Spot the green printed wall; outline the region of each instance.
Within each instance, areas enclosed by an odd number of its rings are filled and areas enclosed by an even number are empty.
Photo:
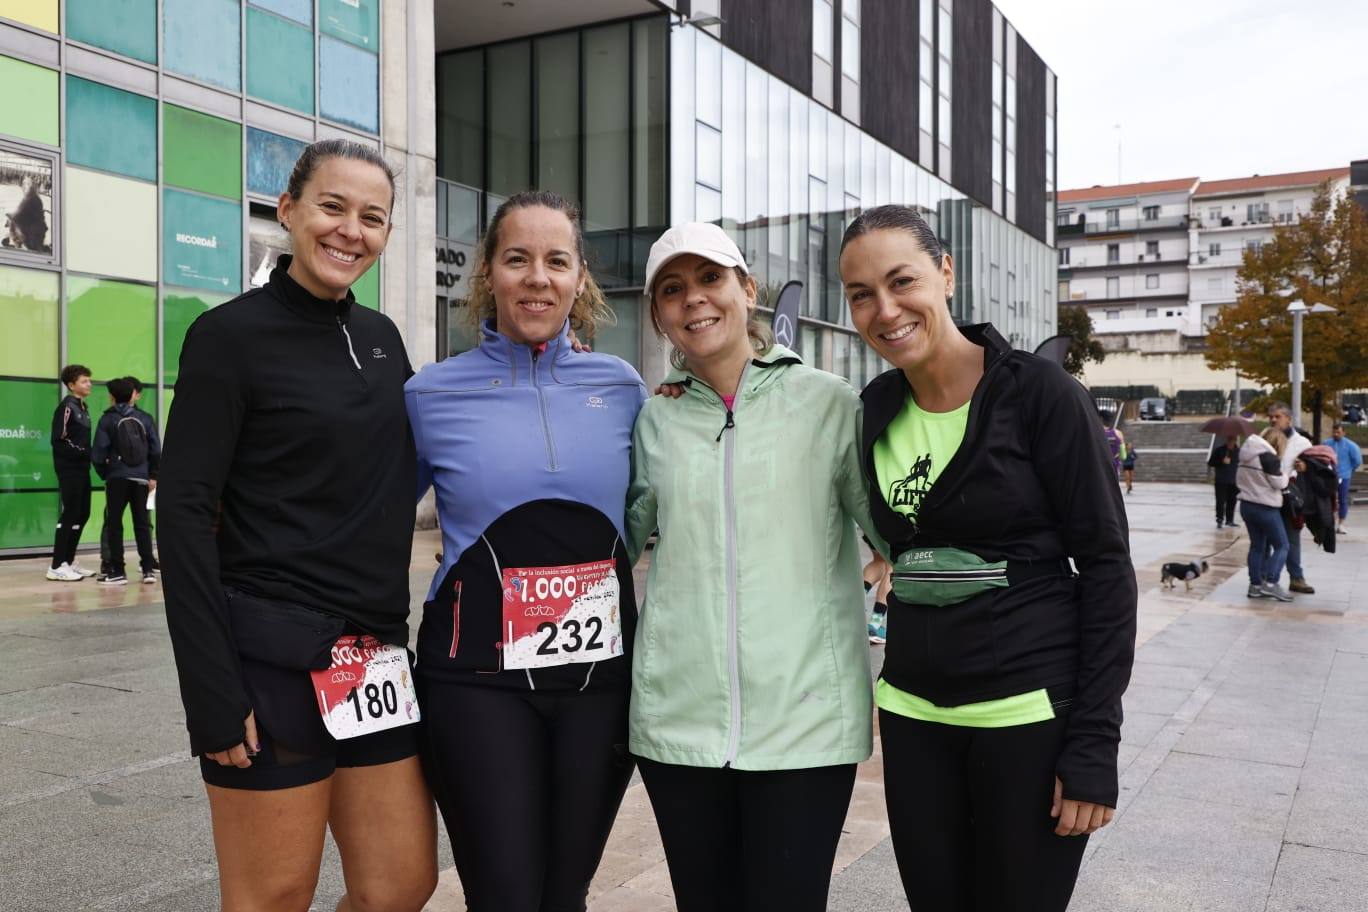
[[[52,417],[63,391],[57,378],[64,363],[89,366],[96,384],[87,405],[95,418],[107,407],[106,380],[133,374],[146,385],[141,406],[156,417],[166,437],[175,438],[167,425],[185,332],[197,317],[248,289],[280,247],[272,210],[300,150],[320,135],[349,135],[374,145],[379,142],[379,0],[0,0],[0,210],[0,505],[0,552],[50,548],[59,505],[49,437]],[[8,216],[34,187],[43,210],[41,237],[33,243],[10,231]],[[380,307],[378,264],[353,289],[360,304]],[[94,473],[93,516],[103,511],[103,487]],[[209,97],[219,99],[201,108],[185,99]],[[252,112],[265,110],[271,123],[255,123]],[[93,543],[100,523],[92,519],[86,543]],[[96,55],[103,62],[89,71],[80,67]],[[246,119],[223,116],[225,111],[248,112]],[[67,54],[67,41],[86,53]],[[44,58],[39,44],[55,49]]]

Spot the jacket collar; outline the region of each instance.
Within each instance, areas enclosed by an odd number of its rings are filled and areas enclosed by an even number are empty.
[[[530,373],[534,365],[546,371],[557,362],[567,359],[573,351],[568,339],[569,321],[564,324],[557,335],[540,346],[532,346],[514,341],[496,329],[494,320],[490,318],[481,323],[481,339],[478,350],[492,361],[513,366],[517,370]]]
[[[757,390],[777,377],[780,372],[772,369],[787,365],[804,363],[796,353],[779,343],[774,343],[765,352],[756,354],[748,364],[742,378],[742,385],[736,393],[741,397],[749,397]],[[665,378],[664,383],[682,384],[690,388],[711,388],[695,374],[686,368],[672,370]]]
[[[344,323],[348,321],[355,298],[350,288],[342,300],[329,300],[316,297],[287,274],[292,258],[290,254],[281,254],[267,284],[291,311],[313,322],[332,324],[339,320]]]

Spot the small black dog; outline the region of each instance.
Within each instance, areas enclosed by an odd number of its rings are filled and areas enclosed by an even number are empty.
[[[1169,562],[1163,565],[1161,580],[1163,584],[1169,588],[1176,588],[1176,580],[1183,580],[1186,590],[1190,591],[1190,582],[1197,578],[1208,570],[1208,563],[1204,560],[1199,564],[1194,562],[1188,563]]]

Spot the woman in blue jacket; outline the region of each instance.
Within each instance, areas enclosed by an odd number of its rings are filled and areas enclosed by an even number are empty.
[[[501,204],[480,247],[468,305],[480,325],[480,345],[471,351],[426,367],[406,384],[407,404],[419,457],[419,496],[433,486],[443,533],[443,559],[427,598],[418,643],[418,673],[427,732],[424,763],[451,841],[468,908],[473,911],[581,910],[633,767],[626,749],[630,648],[637,611],[624,524],[633,425],[647,393],[636,370],[615,356],[573,352],[569,331],[589,336],[610,313],[584,262],[578,212],[554,193],[528,191]]]

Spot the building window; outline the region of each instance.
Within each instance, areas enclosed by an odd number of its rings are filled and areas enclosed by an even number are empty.
[[[1108,299],[1112,299],[1120,297],[1119,286],[1120,278],[1113,276],[1106,279],[1107,294],[1106,295]]]
[[[1107,229],[1118,229],[1120,222],[1119,209],[1107,209],[1105,215]]]
[[[1158,289],[1160,284],[1159,278],[1159,274],[1146,274],[1145,279],[1145,285],[1146,289]]]
[[[1248,239],[1245,243],[1245,247],[1246,251],[1250,252],[1257,256],[1261,254],[1263,247],[1263,241],[1260,239]]]
[[[1145,312],[1145,318],[1153,318],[1157,317],[1158,313],[1157,308],[1147,308]]]
[[[1219,225],[1221,217],[1222,210],[1220,206],[1208,207],[1208,218],[1211,222],[1213,226]]]
[[[843,116],[855,123],[859,123],[861,38],[860,31],[860,0],[841,0],[841,50],[842,54],[841,71],[840,109]]]
[[[934,0],[919,0],[919,90],[918,103],[919,147],[918,162],[927,169],[933,167],[934,151],[935,96],[934,87],[935,52],[934,47]]]
[[[1015,28],[1008,22],[1005,37],[1006,77],[1004,98],[1006,115],[1004,127],[1005,153],[1004,159],[1005,197],[1004,215],[1009,222],[1015,222],[1016,216],[1015,192],[1016,188],[1017,112],[1017,34]]]
[[[1121,310],[1106,310],[1106,319],[1111,320],[1115,320],[1120,319],[1121,314]]]
[[[1059,265],[1068,265],[1070,262],[1070,248],[1066,247],[1062,247],[1058,249],[1058,261]]]
[[[1246,221],[1252,224],[1265,223],[1269,221],[1269,206],[1267,202],[1255,203],[1247,204],[1247,212]]]
[[[1000,12],[994,7],[992,13],[993,18],[992,35],[993,41],[991,75],[992,84],[991,93],[991,127],[992,143],[991,148],[992,200],[993,210],[1001,214],[1003,210],[1003,96],[1004,66],[1003,43],[1004,21]],[[1047,162],[1047,180],[1051,177],[1052,171]],[[1047,123],[1047,142],[1050,136],[1050,128]]]
[[[1119,243],[1107,244],[1107,264],[1120,264],[1120,247]]]
[[[813,0],[813,98],[830,108],[834,105],[833,82],[833,66],[834,52],[833,23],[834,13],[830,0]]]
[[[1294,204],[1293,200],[1278,200],[1278,213],[1277,220],[1281,223],[1289,223],[1293,221],[1294,217]]]
[[[1156,221],[1159,217],[1160,207],[1156,205],[1152,205],[1150,206],[1145,206],[1142,211],[1143,219],[1147,221]]]
[[[938,104],[937,129],[938,154],[937,173],[945,180],[951,180],[952,119],[951,115],[952,95],[952,51],[953,47],[952,0],[939,0],[939,9],[937,39],[938,60],[937,77]]]
[[[1213,242],[1209,244],[1209,256],[1212,258],[1218,258],[1221,254],[1221,244],[1218,242]]]
[[[1158,241],[1146,241],[1146,257],[1152,260],[1158,260],[1160,252]]]

